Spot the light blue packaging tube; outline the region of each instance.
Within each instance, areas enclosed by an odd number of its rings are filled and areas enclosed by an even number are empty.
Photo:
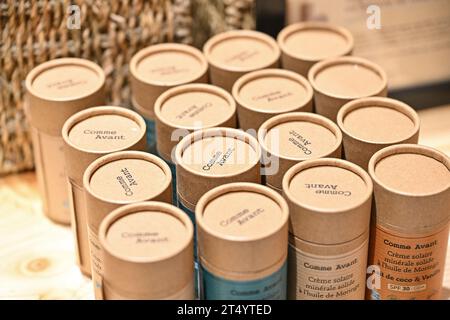
[[[289,208],[283,197],[274,190],[256,183],[235,182],[219,186],[205,193],[198,201],[195,210],[198,258],[200,265],[200,290],[201,298],[208,300],[285,300],[287,296],[287,257]]]
[[[256,280],[241,281],[226,279],[209,272],[202,264],[200,272],[202,285],[202,296],[207,300],[286,300],[287,292],[287,264],[285,260],[280,269],[269,275]]]

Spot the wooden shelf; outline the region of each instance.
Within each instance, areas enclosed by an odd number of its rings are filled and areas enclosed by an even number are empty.
[[[0,178],[0,299],[93,299],[91,281],[84,277],[77,268],[75,262],[74,245],[70,228],[52,223],[43,216],[34,173],[31,172]],[[437,148],[450,155],[450,106],[430,109],[419,112],[422,128],[419,143]],[[445,273],[443,298],[450,299],[450,248],[448,249]]]

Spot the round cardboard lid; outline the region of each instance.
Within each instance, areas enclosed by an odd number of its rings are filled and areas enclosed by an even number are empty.
[[[109,153],[126,149],[134,145],[142,139],[146,131],[146,126],[143,118],[133,111],[120,107],[106,106],[104,107],[94,107],[79,112],[70,117],[65,123],[62,130],[62,135],[67,144],[80,152],[97,153]]]
[[[414,135],[419,131],[420,121],[418,116],[414,109],[402,102],[390,98],[374,97],[369,98],[364,98],[352,101],[348,103],[339,110],[337,122],[341,130],[351,137],[360,141],[377,144],[378,143],[388,144],[406,140]]]
[[[318,61],[334,57],[347,55],[351,53],[354,43],[353,37],[349,31],[345,28],[321,22],[302,22],[289,25],[278,34],[277,41],[282,51],[292,57],[306,61]]]
[[[102,69],[96,64],[88,60],[76,58],[62,58],[48,61],[41,64],[36,67],[27,75],[25,83],[28,93],[44,101],[56,101],[69,103],[73,101],[78,100],[93,94],[101,90],[105,82],[105,75]]]
[[[122,204],[127,203],[150,200],[161,194],[168,188],[171,183],[172,177],[169,167],[163,160],[153,155],[144,152],[132,151],[123,151],[104,156],[96,160],[87,168],[83,177],[83,184],[86,191],[93,196],[105,202]]]
[[[382,91],[387,85],[387,77],[384,71],[377,65],[363,58],[351,57],[341,57],[326,60],[319,62],[312,67],[308,74],[308,79],[315,90],[329,96],[341,99],[352,99],[375,95]]]
[[[358,207],[370,197],[373,189],[372,182],[368,174],[358,167],[344,160],[336,159],[321,159],[317,160],[311,160],[295,166],[287,172],[283,180],[283,190],[289,199],[297,204],[314,212],[328,212],[331,214],[348,210]]]
[[[271,37],[261,32],[249,30],[231,30],[215,35],[206,42],[203,48],[203,51],[209,63],[217,68],[234,72],[246,72],[271,66],[280,58],[280,50],[275,40]]]
[[[266,187],[257,184],[239,183],[223,185],[213,192],[208,192],[205,196],[201,198],[196,208],[196,215],[199,226],[215,236],[232,242],[241,241],[254,241],[265,238],[274,233],[280,230],[283,225],[287,223],[288,215],[288,210],[287,205],[278,194]]]
[[[235,176],[252,168],[260,161],[260,152],[258,142],[250,135],[237,129],[225,128],[211,128],[196,131],[188,135],[179,142],[176,148],[175,155],[177,164],[181,166],[187,171],[196,176],[221,178]]]
[[[155,114],[158,120],[162,122],[163,124],[172,128],[180,128],[190,130],[213,127],[218,126],[224,123],[234,116],[236,111],[236,105],[234,100],[230,94],[221,88],[212,85],[204,84],[187,84],[169,89],[158,98],[155,104]]]
[[[239,183],[231,183],[216,187],[203,195],[196,206],[196,219],[198,231],[199,249],[201,260],[207,262],[208,266],[223,272],[243,273],[250,277],[254,274],[273,267],[283,262],[287,253],[287,243],[289,210],[286,202],[281,195],[267,187],[254,183]]]
[[[331,120],[319,115],[303,112],[293,112],[279,115],[271,118],[262,124],[258,131],[258,139],[261,146],[267,153],[274,155],[280,158],[293,160],[297,161],[323,157],[332,153],[341,146],[342,138],[342,134],[338,127]]]
[[[161,207],[156,207],[152,205],[143,206],[138,210],[121,214],[109,215],[107,219],[109,223],[107,227],[101,227],[100,234],[103,242],[110,253],[123,259],[134,261],[158,261],[166,259],[178,253],[185,248],[191,240],[193,235],[192,224],[186,219],[186,215],[178,209],[172,206],[156,202]]]
[[[201,51],[191,46],[183,44],[167,43],[150,46],[141,50],[133,56],[130,62],[130,72],[133,77],[144,84],[160,86],[174,86],[194,81],[202,76],[207,70],[208,64]]]
[[[444,154],[434,149],[424,146],[408,144],[401,144],[385,148],[377,152],[371,159],[369,163],[369,173],[376,183],[393,193],[408,196],[425,196],[437,194],[444,192],[450,188],[450,159]]]
[[[268,113],[279,113],[293,111],[303,106],[311,100],[313,96],[313,89],[307,80],[299,74],[291,71],[279,69],[264,69],[249,73],[243,76],[236,81],[232,90],[233,96],[239,105],[243,107],[254,111]]]

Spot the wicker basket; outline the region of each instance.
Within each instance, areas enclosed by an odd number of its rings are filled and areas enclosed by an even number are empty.
[[[253,0],[96,0],[79,0],[75,1],[63,0],[43,1],[7,0],[0,3],[0,175],[33,168],[32,148],[27,124],[23,110],[24,80],[28,72],[35,66],[45,61],[56,58],[70,56],[86,58],[96,62],[105,70],[110,103],[114,105],[129,106],[128,69],[128,62],[136,51],[151,44],[163,42],[180,42],[201,46],[209,36],[230,28],[254,28],[253,7]],[[68,19],[74,15],[73,6],[80,11],[80,29],[68,28]]]

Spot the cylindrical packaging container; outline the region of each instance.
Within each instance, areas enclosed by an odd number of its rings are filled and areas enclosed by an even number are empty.
[[[386,147],[374,154],[369,163],[369,171],[374,183],[375,208],[372,219],[371,239],[369,263],[375,273],[369,276],[367,297],[371,299],[421,299],[441,299],[441,294],[449,232],[450,210],[450,158],[438,151],[428,147],[411,144],[403,144]]]
[[[374,96],[386,97],[387,93],[387,78],[386,74],[382,68],[366,59],[355,57],[340,57],[322,61],[314,65],[310,70],[308,74],[309,81],[314,89],[314,100],[316,113],[320,114],[336,122],[337,115],[340,108],[345,104],[352,100]]]
[[[237,110],[239,127],[246,131],[253,130],[257,131],[263,122],[276,115],[289,112],[303,111],[304,112],[312,112],[313,108],[313,90],[310,84],[303,76],[291,71],[279,69],[265,69],[249,73],[239,78],[235,83],[232,90],[233,96],[237,103],[238,108]]]
[[[252,183],[232,183],[217,187],[206,193],[199,201],[196,208],[196,220],[198,227],[198,236],[199,258],[201,266],[202,290],[202,296],[207,300],[286,300],[288,228],[288,221],[289,213],[287,203],[279,194],[267,187]]]
[[[177,143],[184,137],[195,130],[216,127],[225,127],[236,128],[236,105],[232,96],[224,90],[216,86],[204,84],[188,84],[169,89],[158,98],[155,104],[156,128],[156,148],[157,152],[169,165],[173,174],[173,178],[174,204],[176,204],[176,189],[175,158],[174,153]]]
[[[79,112],[70,117],[64,124],[62,130],[62,135],[64,142],[64,151],[69,190],[69,199],[72,218],[72,227],[75,238],[77,260],[81,270],[86,275],[91,276],[91,270],[87,224],[87,217],[83,184],[83,174],[91,162],[105,154],[125,150],[145,150],[146,146],[145,134],[146,130],[145,123],[141,116],[135,112],[121,107],[106,106],[102,107],[93,107]]]
[[[369,161],[373,154],[379,150],[390,145],[406,143],[417,144],[419,135],[420,120],[415,110],[406,104],[400,101],[388,98],[376,97],[370,97],[352,101],[343,106],[338,113],[337,122],[343,134],[343,152],[345,159],[350,161],[358,165],[367,170]]]
[[[171,179],[172,175],[169,167],[163,160],[154,155],[137,151],[122,151],[103,156],[89,165],[83,176],[83,183],[85,194],[92,272],[95,296],[99,300],[103,299],[103,266],[102,249],[99,242],[99,228],[102,221],[112,211],[126,204],[147,201],[157,201],[170,203],[172,199]]]
[[[258,132],[258,138],[262,151],[262,163],[264,170],[265,184],[282,194],[282,183],[283,177],[287,170],[297,163],[310,159],[315,159],[327,157],[340,158],[341,156],[342,134],[337,125],[328,119],[322,116],[310,113],[300,112],[279,115],[272,118],[263,123]]]
[[[177,146],[175,152],[177,180],[178,205],[185,210],[195,220],[194,211],[197,203],[201,196],[211,189],[224,184],[235,182],[249,182],[260,183],[260,149],[257,140],[250,135],[240,130],[228,128],[210,128],[196,131],[183,138]]]
[[[147,128],[147,138],[148,150],[153,153],[156,151],[155,124],[154,105],[157,98],[165,91],[173,87],[194,82],[203,83],[208,83],[208,63],[200,50],[188,45],[172,43],[165,43],[150,46],[139,51],[132,58],[129,65],[130,71],[130,82],[133,108],[143,116],[146,122]]]
[[[103,70],[96,64],[87,60],[75,58],[63,58],[49,61],[41,64],[36,67],[28,74],[25,82],[26,90],[25,106],[27,117],[30,121],[36,169],[43,205],[43,210],[46,216],[55,222],[69,224],[70,218],[69,199],[68,195],[63,148],[63,140],[61,134],[61,130],[65,121],[73,114],[86,108],[105,104],[106,100],[105,87],[105,76]]]
[[[209,73],[211,83],[231,92],[234,82],[243,75],[249,72],[266,68],[275,68],[279,66],[280,50],[275,40],[271,37],[261,32],[249,30],[232,30],[215,35],[206,42],[203,48],[203,52],[209,64]]]
[[[193,245],[193,226],[188,216],[175,206],[163,202],[151,201],[126,205],[111,212],[103,221],[100,226],[99,233],[100,244],[103,249],[104,267],[104,281],[103,290],[105,300],[131,299],[150,300],[190,300],[194,298]]]
[[[281,51],[281,64],[283,69],[292,70],[306,77],[311,67],[317,62],[331,58],[343,56],[351,55],[354,45],[354,40],[352,34],[346,29],[342,27],[323,22],[311,22],[305,22],[295,23],[287,26],[278,34],[277,41]]]
[[[212,128],[195,131],[184,138],[178,144],[175,151],[177,184],[177,204],[195,223],[195,207],[198,201],[207,191],[224,184],[235,182],[252,182],[261,183],[260,168],[260,150],[257,140],[251,135],[240,130],[221,127],[223,128]],[[196,239],[194,239],[195,269],[198,276],[198,271]],[[197,279],[197,289],[200,286]]]
[[[365,291],[370,219],[373,186],[369,175],[360,167],[347,161],[338,159],[325,158],[316,160],[309,160],[293,166],[286,174],[283,180],[283,193],[289,205],[290,217],[290,228],[288,274],[288,299],[307,300],[364,300]]]

